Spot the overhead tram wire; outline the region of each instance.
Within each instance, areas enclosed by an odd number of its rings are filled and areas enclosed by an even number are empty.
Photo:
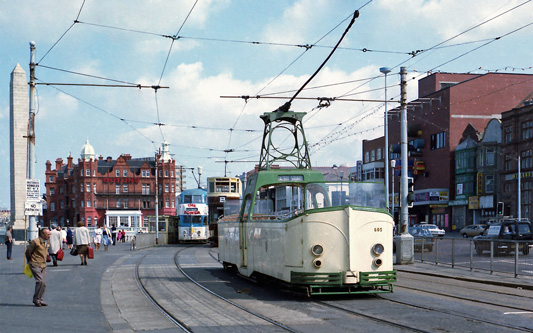
[[[320,38],[313,44],[306,47],[303,53],[302,53],[277,75],[255,94],[258,95],[285,72],[289,68],[305,54],[309,50],[315,45],[319,43],[323,39],[335,30],[344,22],[350,18],[353,14],[351,14],[348,16],[333,28]],[[332,51],[328,57],[328,59],[324,62],[320,68],[324,65],[339,45],[342,40],[347,32],[348,28],[344,33],[342,37]],[[233,128],[235,128],[247,104],[245,100],[245,104],[238,116],[234,124]],[[293,97],[292,101],[299,93],[310,81],[309,79],[299,90]],[[356,12],[358,17],[359,13],[359,10],[356,10],[353,15],[352,21],[349,25],[350,28],[355,18],[355,14]],[[361,7],[362,8],[372,1],[371,0]],[[317,71],[311,78],[312,79],[316,75]],[[228,144],[229,146],[231,143],[231,137]],[[288,103],[290,104],[290,100]]]
[[[39,67],[52,70],[63,72],[76,75],[97,79],[112,82],[121,83],[124,85],[114,85],[120,87],[135,87],[140,89],[143,88],[151,88],[153,89],[157,87],[157,89],[166,88],[170,87],[157,86],[153,85],[142,85],[138,83],[134,83],[122,80],[108,78],[100,76],[78,72],[42,65],[37,64]],[[66,84],[58,83],[55,85],[76,85],[74,84]],[[92,86],[108,86],[106,85],[99,85],[95,84]],[[91,84],[86,84],[89,85]]]
[[[85,0],[83,0],[83,2],[81,6],[77,16],[73,23],[60,37],[43,56],[37,63],[37,66],[50,52],[62,39],[72,28],[77,22],[77,21],[80,16],[82,11],[85,4]]]
[[[435,45],[428,49],[424,50],[420,50],[419,54],[420,53],[425,53],[432,50],[442,47],[443,44],[456,38],[491,21],[516,9],[532,1],[528,0],[516,6],[482,22],[446,40]],[[448,61],[431,69],[431,71],[445,64],[447,64],[453,61],[485,46],[508,35],[523,29],[533,24],[532,22],[526,25],[512,31],[499,37],[494,38],[483,44]],[[396,68],[401,65],[413,58],[410,58],[393,67]],[[350,91],[350,92],[361,87],[361,85],[356,88]],[[344,94],[340,96],[343,97],[348,94]],[[418,56],[418,53],[412,56]],[[419,77],[423,74],[421,74],[417,77]],[[369,80],[368,83],[371,81],[373,80]]]
[[[131,128],[142,136],[154,145],[154,148],[157,149],[155,145],[155,141],[149,138],[136,128],[131,125],[127,119],[123,118],[120,117],[104,109],[84,100],[53,85],[49,85],[53,88],[64,94],[73,98],[81,102],[82,103],[87,105],[112,117],[116,119],[121,121],[129,127]],[[45,84],[47,83],[42,83]]]
[[[158,102],[158,96],[157,94],[158,90],[157,87],[154,91],[155,99],[155,103],[157,119],[158,126],[163,142],[165,142],[165,138],[163,133],[160,117]],[[162,79],[164,75],[173,46],[176,39],[173,38],[167,54],[159,80],[158,86],[162,85],[161,84]],[[189,17],[194,9],[198,1],[199,0],[196,0],[177,32],[176,34],[177,36],[187,21]]]
[[[429,70],[432,71],[440,67],[456,60],[466,55],[475,51],[507,36],[521,30],[530,26],[533,25],[533,21],[521,27],[507,33],[499,37],[493,39],[479,46],[472,49],[453,58],[437,66],[433,67],[433,68]]]
[[[162,79],[172,50],[174,42],[178,39],[172,38],[172,41],[164,64],[163,69],[160,76],[159,85],[160,85]],[[186,17],[182,23],[182,24],[175,35],[176,36],[178,36],[181,30],[187,21],[189,17],[194,9],[198,1],[199,0],[196,0]]]
[[[390,68],[392,69],[397,68],[410,60],[415,57],[423,53],[426,53],[432,50],[436,49],[440,47],[444,44],[454,39],[487,23],[512,11],[532,1],[533,0],[528,0],[511,8],[491,18],[485,20],[447,39],[427,49],[419,50],[413,52],[412,57],[409,58]],[[362,85],[359,86],[340,96],[340,97],[344,97],[344,96],[361,87]],[[369,83],[373,80],[370,80],[366,83]],[[436,68],[439,66],[435,67]]]

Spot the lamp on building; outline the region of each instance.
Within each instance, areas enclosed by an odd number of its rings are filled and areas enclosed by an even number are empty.
[[[385,145],[384,155],[385,159],[384,164],[385,177],[384,181],[386,190],[386,199],[387,197],[386,203],[388,208],[389,184],[389,177],[388,166],[389,162],[388,157],[388,121],[387,98],[387,74],[391,72],[391,69],[387,67],[382,67],[378,70],[385,75],[385,101],[384,124],[384,129]]]

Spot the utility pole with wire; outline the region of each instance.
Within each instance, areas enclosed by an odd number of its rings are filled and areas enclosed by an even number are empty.
[[[28,136],[28,179],[32,180],[35,179],[35,115],[35,46],[35,42],[31,41],[30,44],[30,104],[29,113]],[[27,240],[30,241],[38,237],[37,232],[36,215],[29,215],[29,222]]]
[[[409,216],[408,211],[408,202],[407,198],[408,194],[408,146],[407,123],[407,118],[406,87],[407,83],[406,78],[406,67],[400,67],[401,81],[401,152],[400,202],[401,206],[400,217],[400,236],[395,237],[396,253],[396,264],[414,264],[414,238],[408,232],[408,220]]]
[[[159,188],[158,181],[159,175],[158,168],[159,160],[161,157],[160,151],[157,151],[155,155],[155,168],[156,172],[155,177],[155,205],[156,233],[155,244],[158,245],[159,231],[159,214],[158,210],[159,202],[158,204]]]

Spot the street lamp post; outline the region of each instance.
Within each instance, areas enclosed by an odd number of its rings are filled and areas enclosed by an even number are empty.
[[[385,75],[385,102],[384,123],[384,127],[385,145],[384,154],[385,159],[384,163],[385,179],[384,178],[386,193],[386,201],[387,209],[389,208],[388,204],[389,192],[389,174],[388,167],[389,163],[388,148],[388,121],[387,98],[387,74],[391,72],[391,69],[387,67],[382,67],[378,70]]]
[[[397,160],[393,159],[390,161],[390,165],[392,170],[392,216],[394,221],[395,207],[395,194],[394,185],[395,187],[394,170],[396,165],[396,161]]]
[[[159,173],[158,167],[159,159],[161,158],[161,154],[158,152],[156,152],[155,157],[155,168],[156,172],[155,179],[155,203],[156,233],[155,244],[158,245],[159,233],[159,214],[158,210],[159,202],[159,191],[158,178],[159,176],[158,171]]]
[[[199,176],[198,177],[198,188],[201,188],[201,177],[203,169],[203,167],[202,166],[198,166],[197,168]]]

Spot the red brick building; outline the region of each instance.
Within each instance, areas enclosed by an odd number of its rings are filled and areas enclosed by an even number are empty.
[[[50,161],[46,161],[46,192],[47,210],[44,217],[44,225],[54,223],[65,226],[76,226],[78,221],[83,221],[87,227],[108,225],[114,225],[120,228],[136,229],[144,226],[147,215],[155,215],[156,195],[158,189],[159,215],[175,215],[176,180],[181,177],[177,174],[175,162],[163,147],[163,153],[156,163],[155,157],[133,159],[129,154],[123,154],[114,161],[110,156],[105,159],[101,156],[96,159],[92,146],[87,142],[83,147],[77,164],[73,164],[73,156],[68,156],[66,165],[60,157],[55,162],[55,169],[53,169]],[[156,168],[158,174],[156,178]]]
[[[456,204],[454,200],[455,193],[454,178],[455,174],[454,149],[460,143],[465,129],[469,125],[478,130],[483,130],[492,118],[501,119],[502,112],[521,106],[533,93],[533,75],[497,73],[478,74],[435,73],[422,79],[418,83],[419,98],[408,103],[408,123],[410,176],[415,176],[415,198],[414,207],[409,210],[411,223],[426,221],[451,230],[462,221],[453,221],[450,207]],[[392,115],[389,121],[389,145],[390,159],[400,160],[399,148],[400,140],[400,119],[399,108],[389,111]],[[396,175],[395,193],[399,192],[399,174]],[[364,157],[367,151],[363,151]]]

